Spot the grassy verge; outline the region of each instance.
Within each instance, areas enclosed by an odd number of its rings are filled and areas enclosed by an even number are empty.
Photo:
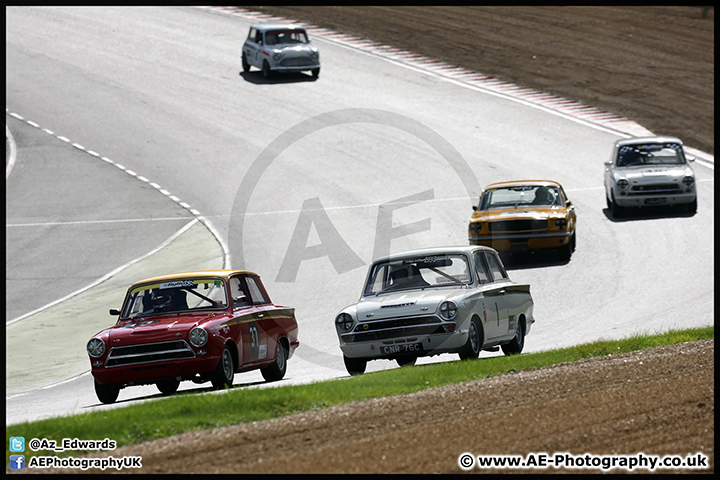
[[[511,356],[500,356],[468,361],[443,362],[407,368],[387,370],[350,378],[325,381],[303,385],[258,389],[234,389],[224,394],[182,394],[130,406],[72,416],[6,426],[6,468],[10,457],[9,440],[12,436],[23,436],[28,444],[33,438],[54,440],[60,443],[62,439],[101,440],[108,438],[117,442],[118,447],[186,432],[255,421],[372,398],[410,393],[447,384],[476,380],[516,371],[536,368],[594,357],[633,351],[709,338],[714,338],[714,326],[701,328],[670,331],[662,334],[637,336],[617,341],[598,341],[568,348]],[[52,452],[46,451],[34,452],[27,447],[24,453],[27,462],[33,455],[79,456],[83,451]]]

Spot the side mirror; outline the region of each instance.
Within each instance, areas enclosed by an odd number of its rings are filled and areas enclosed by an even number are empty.
[[[109,312],[109,314],[114,316],[118,316],[120,315],[120,311],[117,309],[110,309]]]
[[[613,162],[611,161],[609,162],[605,162],[604,165],[609,167],[612,166]]]
[[[477,205],[473,205],[472,207],[473,211],[477,211],[478,209]]]
[[[696,157],[694,156],[686,156],[687,161],[690,162],[694,162],[696,159]]]

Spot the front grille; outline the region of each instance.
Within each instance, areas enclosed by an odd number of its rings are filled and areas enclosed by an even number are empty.
[[[134,345],[117,347],[113,347],[110,351],[106,363],[106,367],[111,367],[140,364],[161,361],[195,358],[195,354],[186,341],[182,340],[175,341]]]
[[[494,233],[501,232],[535,231],[544,230],[548,228],[548,219],[518,219],[516,220],[510,220],[491,222],[489,224],[489,231]]]
[[[631,188],[630,195],[648,195],[659,194],[663,195],[672,194],[678,194],[682,192],[682,187],[678,184],[657,184],[653,185],[636,185]]]
[[[343,340],[347,343],[373,341],[389,339],[407,336],[426,335],[436,333],[442,333],[446,331],[445,327],[449,323],[441,321],[437,316],[414,316],[412,317],[400,317],[361,323],[358,324],[353,331],[343,335]]]
[[[279,67],[296,67],[311,66],[314,64],[313,60],[309,57],[292,57],[281,60]]]

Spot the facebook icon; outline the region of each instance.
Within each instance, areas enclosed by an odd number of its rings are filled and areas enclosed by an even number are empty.
[[[24,455],[11,455],[10,458],[10,469],[13,470],[24,470],[25,464],[25,460]]]

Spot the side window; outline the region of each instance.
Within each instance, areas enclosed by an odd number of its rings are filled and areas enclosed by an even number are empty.
[[[505,271],[496,254],[486,252],[485,254],[487,259],[488,265],[493,278],[496,281],[503,279],[507,279],[508,277]]]
[[[248,40],[253,41],[257,40],[256,39],[257,32],[256,29],[252,28],[251,28],[248,35]]]
[[[244,284],[241,277],[234,277],[230,279],[230,294],[232,298],[233,302],[233,309],[243,308],[249,306],[250,306],[250,299],[247,295]]]
[[[474,256],[475,258],[475,267],[478,279],[478,284],[483,284],[489,282],[490,278],[488,274],[488,268],[484,256],[481,252],[475,252]]]
[[[258,284],[257,278],[251,277],[246,277],[246,281],[247,285],[253,305],[261,305],[270,303],[263,290]]]

